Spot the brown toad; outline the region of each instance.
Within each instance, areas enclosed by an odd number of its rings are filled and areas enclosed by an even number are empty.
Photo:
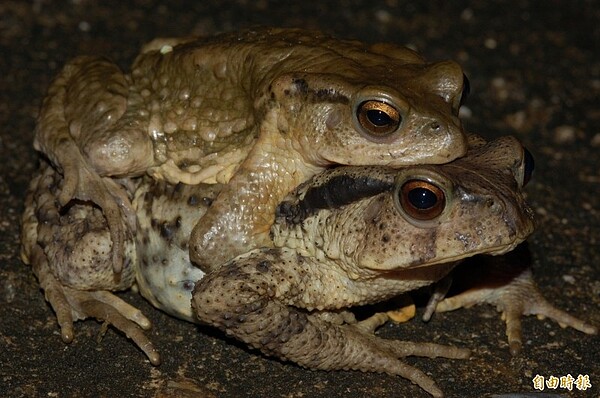
[[[134,217],[129,198],[114,179],[147,175],[176,184],[222,183],[226,184],[203,219],[193,230],[190,240],[191,259],[207,272],[230,257],[270,243],[268,233],[276,205],[292,188],[332,164],[397,166],[422,163],[446,163],[466,153],[465,138],[457,115],[465,83],[462,69],[454,62],[427,63],[412,50],[388,44],[365,45],[357,42],[336,40],[314,32],[284,29],[261,29],[198,39],[158,39],[145,47],[127,74],[105,58],[85,56],[69,62],[51,85],[37,124],[35,146],[65,178],[57,198],[64,207],[72,200],[91,201],[100,207],[110,226],[114,268],[117,273],[122,269],[123,242],[135,229],[120,220]]]
[[[409,166],[397,169],[382,167],[342,167],[322,172],[298,188],[279,205],[271,232],[272,246],[253,250],[229,261],[207,274],[190,263],[187,248],[188,235],[217,197],[223,184],[173,185],[147,177],[130,185],[137,222],[136,237],[125,242],[126,266],[122,275],[128,275],[130,285],[135,277],[142,294],[157,307],[181,318],[212,324],[265,353],[315,369],[348,369],[383,372],[403,376],[437,397],[443,394],[430,377],[397,359],[411,355],[465,358],[468,350],[434,344],[395,341],[378,338],[372,332],[389,317],[382,313],[357,323],[347,308],[373,303],[431,284],[445,277],[460,260],[479,253],[500,254],[510,250],[529,235],[533,228],[532,215],[520,192],[527,176],[523,149],[514,139],[505,138],[486,144],[474,139],[468,156],[445,165]],[[133,338],[154,364],[160,361],[157,352],[135,323],[145,328],[149,323],[141,313],[108,292],[111,287],[98,287],[111,281],[110,233],[100,210],[88,203],[75,203],[62,215],[55,197],[63,180],[54,169],[46,165],[43,173],[33,182],[24,221],[25,256],[45,258],[39,237],[58,236],[46,247],[65,255],[79,269],[56,269],[45,261],[33,261],[34,269],[63,329],[72,335],[72,321],[90,316],[107,321]],[[525,273],[491,291],[444,300],[438,307],[442,311],[477,302],[491,302],[506,314],[509,343],[521,340],[520,317],[525,314],[541,314],[590,334],[597,329],[549,305],[537,291],[529,274]]]

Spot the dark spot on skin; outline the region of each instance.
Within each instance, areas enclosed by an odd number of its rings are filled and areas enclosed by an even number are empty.
[[[195,195],[190,195],[187,201],[188,205],[194,207],[195,207],[198,205],[199,201],[197,196]]]
[[[170,241],[181,226],[181,217],[177,217],[177,218],[170,222],[166,221],[160,224],[160,235],[165,239]]]
[[[382,242],[384,243],[388,243],[390,240],[390,236],[386,234],[385,233],[382,237]]]
[[[341,175],[332,178],[323,185],[308,190],[301,204],[308,209],[334,209],[390,190],[394,186],[391,183],[366,176],[355,177],[347,175]]]
[[[213,199],[208,197],[203,197],[202,199],[203,203],[206,207],[210,207],[212,205],[213,201]]]
[[[132,263],[132,259],[130,257],[126,257],[124,260],[124,264],[123,267],[124,269],[128,269],[130,268]]]
[[[240,269],[240,267],[238,267],[236,263],[233,263],[232,265],[223,270],[223,276],[230,280],[237,279],[242,279],[247,277],[247,274]]]
[[[56,214],[56,213],[39,210],[37,211],[36,212],[36,217],[38,221],[40,224],[47,223],[52,223],[57,222],[53,219]],[[42,243],[38,243],[43,247],[45,247],[45,246],[42,241]],[[58,203],[56,203],[56,207],[58,207]]]
[[[269,261],[263,260],[265,261],[260,261],[256,266],[256,270],[260,272],[261,273],[265,273],[269,271],[270,265],[271,265]]]
[[[422,232],[424,233],[418,237],[418,241],[421,244],[411,245],[410,255],[415,259],[409,263],[412,266],[420,265],[429,260],[435,258],[436,254],[435,245],[437,237],[437,228],[432,228],[428,230]],[[417,240],[417,237],[414,238]]]
[[[293,79],[293,83],[296,87],[296,91],[302,94],[307,94],[308,92],[309,87],[308,84],[305,79]]]
[[[350,101],[348,97],[339,93],[332,89],[320,89],[315,91],[313,95],[308,98],[313,102],[317,102],[318,103],[323,102],[343,104],[349,104]]]
[[[276,219],[284,218],[288,224],[298,224],[302,222],[306,218],[310,215],[305,211],[308,210],[299,205],[295,205],[291,202],[287,201],[284,201],[277,206],[276,211]]]
[[[160,234],[163,238],[168,240],[172,239],[172,237],[174,233],[172,226],[168,223],[167,222],[163,222],[160,227]]]
[[[291,224],[296,224],[300,223],[309,216],[315,213],[320,209],[336,209],[354,202],[383,193],[392,189],[393,184],[388,182],[366,176],[362,176],[356,177],[344,174],[331,178],[322,185],[310,188],[306,193],[303,199],[296,204],[288,201],[281,203],[276,210],[276,217],[285,219],[286,223]]]
[[[193,281],[187,280],[185,281],[184,281],[182,285],[184,290],[192,292],[195,286],[195,284]]]
[[[321,103],[325,102],[329,103],[348,104],[350,103],[350,99],[346,96],[330,88],[322,89],[311,89],[305,79],[301,78],[291,80],[295,87],[295,93],[304,97],[305,101],[313,103]],[[284,90],[285,95],[291,95],[291,90]]]
[[[288,307],[289,310],[287,318],[271,323],[268,328],[268,332],[261,338],[261,342],[266,350],[278,349],[284,343],[288,341],[293,337],[304,333],[308,320],[306,314],[302,313],[297,310]]]
[[[329,98],[335,94],[335,91],[331,89],[320,89],[315,92],[315,97],[318,98]]]

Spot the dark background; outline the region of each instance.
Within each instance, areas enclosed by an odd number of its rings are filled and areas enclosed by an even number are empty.
[[[76,340],[67,347],[60,339],[54,314],[45,301],[30,270],[19,261],[19,222],[25,190],[37,163],[32,144],[34,123],[40,102],[51,79],[67,60],[79,54],[105,54],[126,69],[143,43],[157,36],[204,35],[256,25],[316,28],[341,37],[409,44],[431,60],[453,59],[462,64],[472,84],[472,94],[463,113],[466,127],[489,137],[511,134],[520,138],[536,157],[536,173],[528,188],[529,201],[535,207],[539,226],[529,244],[535,276],[545,295],[559,306],[600,326],[600,203],[600,49],[600,4],[596,1],[366,1],[297,2],[253,1],[171,1],[163,4],[153,1],[3,1],[0,5],[0,388],[7,396],[42,397],[176,397],[377,397],[428,396],[421,389],[398,377],[352,372],[316,372],[260,356],[214,331],[167,317],[130,292],[122,296],[142,309],[156,325],[150,334],[163,356],[163,365],[154,368],[128,339],[111,328],[98,344],[99,324],[92,320],[76,323]],[[474,356],[470,360],[406,359],[435,378],[449,397],[481,397],[489,393],[534,392],[531,380],[534,376],[590,375],[592,390],[571,392],[572,397],[598,397],[600,389],[600,339],[530,317],[524,320],[524,351],[518,358],[509,357],[503,325],[493,307],[478,307],[437,316],[427,325],[416,319],[404,325],[386,325],[381,331],[382,336],[421,341],[434,341],[474,348]],[[565,389],[543,391],[570,396]]]

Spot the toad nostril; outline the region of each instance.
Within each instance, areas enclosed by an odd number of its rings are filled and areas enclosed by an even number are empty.
[[[441,126],[439,122],[432,122],[430,125],[430,129],[434,131],[436,131],[440,130]]]
[[[504,205],[503,207],[502,201],[500,201],[492,199],[488,199],[486,203],[487,206],[493,214],[502,214],[505,210]]]

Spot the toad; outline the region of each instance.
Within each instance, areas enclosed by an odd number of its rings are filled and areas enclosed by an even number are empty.
[[[190,263],[187,247],[190,233],[226,186],[221,184],[175,185],[146,176],[125,186],[131,190],[137,223],[136,237],[125,240],[125,265],[117,286],[111,266],[111,241],[107,221],[98,207],[78,201],[62,213],[56,198],[64,179],[48,164],[33,183],[24,220],[24,256],[31,261],[42,286],[56,313],[64,335],[72,336],[72,321],[90,316],[109,322],[132,338],[156,365],[160,360],[157,351],[142,332],[150,323],[140,312],[108,291],[128,287],[136,280],[142,295],[157,307],[183,319],[210,324],[269,355],[294,362],[311,369],[347,369],[382,372],[405,377],[438,398],[443,394],[432,378],[400,360],[409,355],[466,359],[469,350],[432,343],[388,340],[375,336],[374,330],[389,319],[388,313],[379,313],[358,322],[350,311],[352,307],[381,301],[434,283],[444,278],[462,259],[479,254],[503,255],[525,239],[533,230],[532,212],[523,199],[522,189],[529,176],[526,153],[517,141],[508,137],[488,143],[472,139],[469,155],[446,165],[407,166],[395,169],[387,167],[340,167],[322,172],[294,190],[277,206],[270,234],[271,246],[253,249],[206,273]],[[597,333],[596,328],[553,307],[538,292],[529,274],[525,273],[503,285],[476,295],[456,296],[438,304],[440,312],[483,301],[494,304],[507,315],[507,330],[510,343],[520,340],[521,330],[513,327],[525,314],[543,315],[588,333]],[[61,260],[50,265],[46,252]]]
[[[468,156],[445,165],[425,165],[394,169],[382,167],[342,167],[325,171],[301,186],[278,206],[276,220],[271,231],[275,248],[257,249],[235,259],[201,279],[194,288],[192,306],[200,321],[214,326],[264,353],[313,369],[379,372],[405,377],[435,397],[442,397],[443,393],[431,377],[400,360],[410,355],[462,359],[469,355],[464,349],[423,342],[412,342],[383,339],[374,334],[375,329],[389,319],[389,313],[379,313],[358,322],[346,310],[351,307],[373,304],[442,280],[463,259],[478,254],[497,256],[511,251],[533,231],[533,215],[522,195],[522,188],[529,178],[529,155],[513,137],[507,137],[485,144],[475,138]],[[596,328],[554,307],[542,297],[528,273],[523,273],[494,287],[449,298],[436,305],[441,312],[485,301],[494,305],[504,314],[511,351],[521,340],[520,317],[529,314],[548,317],[587,333],[598,333]]]
[[[74,201],[88,201],[98,206],[107,220],[112,242],[113,268],[117,274],[123,269],[124,241],[136,233],[134,224],[120,222],[136,218],[129,198],[116,179],[145,175],[174,184],[225,184],[200,223],[193,228],[189,241],[190,258],[204,271],[210,271],[233,256],[271,243],[268,236],[276,206],[292,188],[333,164],[398,166],[422,163],[446,163],[466,153],[466,141],[457,114],[466,85],[462,69],[452,61],[429,63],[412,50],[389,44],[366,45],[353,41],[336,40],[318,33],[292,29],[259,29],[204,38],[158,39],[144,47],[128,74],[103,57],[83,56],[68,63],[52,83],[38,119],[34,145],[65,178],[57,198],[63,207]]]

